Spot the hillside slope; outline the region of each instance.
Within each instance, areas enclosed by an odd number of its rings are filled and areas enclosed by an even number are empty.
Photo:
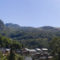
[[[10,23],[4,24],[4,23],[0,21],[1,25],[0,23],[0,28],[1,30],[0,31],[1,35],[5,36],[12,39],[17,40],[19,41],[27,47],[48,47],[48,44],[50,40],[54,37],[60,37],[60,28],[53,27],[49,26],[45,26],[37,28],[31,27],[24,27],[20,26],[17,24]]]

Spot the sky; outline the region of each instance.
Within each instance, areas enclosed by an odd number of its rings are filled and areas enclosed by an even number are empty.
[[[45,26],[49,26],[60,27],[60,0],[0,0],[0,19],[4,21],[4,23],[10,23],[19,24],[21,26],[27,26],[36,27]]]

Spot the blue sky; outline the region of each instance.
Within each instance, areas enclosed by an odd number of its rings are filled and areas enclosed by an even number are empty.
[[[29,26],[36,27],[45,26],[49,26],[60,27],[60,0],[0,0],[0,19],[1,19],[6,23],[13,23],[18,24],[22,26]]]

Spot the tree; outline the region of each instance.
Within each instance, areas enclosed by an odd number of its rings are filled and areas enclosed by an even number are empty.
[[[10,54],[8,60],[15,60],[15,52],[13,48],[13,46],[10,51]]]
[[[56,59],[56,55],[58,55],[58,60],[60,60],[60,38],[56,37],[57,38],[53,38],[50,43],[50,48],[52,52],[52,54]]]
[[[0,50],[0,60],[4,59],[3,58],[3,54]]]

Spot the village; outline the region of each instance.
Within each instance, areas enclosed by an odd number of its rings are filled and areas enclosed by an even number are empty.
[[[53,58],[53,56],[51,56],[48,49],[46,48],[40,48],[42,49],[38,48],[32,49],[24,48],[22,49],[18,50],[20,49],[15,50],[15,53],[20,54],[25,57],[23,58],[26,60],[46,60],[44,59],[48,60],[49,58],[49,60]],[[4,55],[8,55],[10,52],[10,48],[0,48],[0,50],[3,54]]]
[[[43,48],[39,49],[41,48],[30,49],[26,48],[22,50],[23,55],[26,56],[31,56],[33,58],[30,60],[43,60],[48,59],[52,59],[52,57],[49,52],[47,48]],[[27,59],[26,58],[26,60],[27,60]]]

